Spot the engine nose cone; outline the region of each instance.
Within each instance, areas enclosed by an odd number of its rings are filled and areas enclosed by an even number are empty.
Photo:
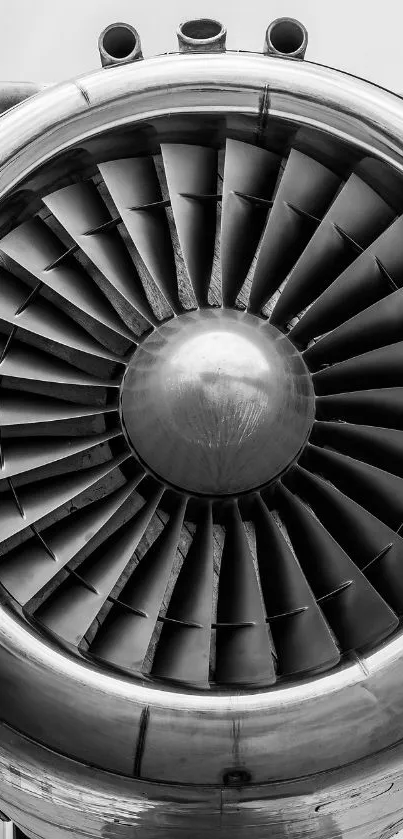
[[[286,469],[300,452],[313,422],[314,412],[314,396],[309,372],[296,348],[279,330],[252,315],[224,310],[207,310],[182,315],[164,324],[145,340],[135,353],[124,378],[121,396],[122,419],[130,444],[144,464],[165,481],[187,492],[199,494],[226,495],[242,493],[266,484]]]

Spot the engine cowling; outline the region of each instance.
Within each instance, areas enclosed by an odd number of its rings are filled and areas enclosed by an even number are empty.
[[[226,52],[224,28],[203,32],[206,52],[188,48],[200,29],[181,29],[184,52],[143,60],[137,32],[125,33],[126,52],[88,76],[44,90],[1,116],[0,155],[0,374],[1,378],[0,617],[0,797],[2,810],[32,838],[96,837],[261,836],[391,837],[402,821],[402,576],[403,465],[402,312],[402,109],[400,97],[338,71],[285,57],[279,48],[286,38],[289,55],[303,56],[305,33],[292,27],[266,37],[267,55]],[[102,46],[120,53],[110,35]]]

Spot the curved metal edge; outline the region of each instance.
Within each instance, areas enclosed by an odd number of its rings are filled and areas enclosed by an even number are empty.
[[[27,82],[13,81],[2,81],[0,84],[0,114],[19,104],[28,98],[42,92],[51,85],[44,83]]]
[[[73,831],[75,837],[101,837],[109,839],[132,839],[135,831],[151,838],[177,839],[178,834],[196,839],[219,835],[223,839],[249,839],[251,832],[257,836],[269,835],[275,839],[306,836],[318,839],[325,836],[340,837],[347,831],[350,839],[374,839],[392,828],[396,830],[403,821],[403,748],[394,749],[376,760],[363,761],[357,773],[356,768],[289,782],[286,787],[277,784],[211,788],[200,786],[196,789],[183,785],[161,785],[130,778],[119,778],[107,772],[99,771],[51,753],[4,726],[0,726],[0,798],[7,814],[30,836],[40,836],[46,839],[70,839]]]
[[[1,717],[37,740],[86,762],[127,774],[132,774],[144,707],[151,709],[142,762],[142,775],[169,783],[220,783],[224,771],[236,765],[246,769],[256,784],[311,774],[313,764],[322,771],[355,761],[399,741],[403,727],[403,633],[382,650],[334,673],[281,690],[235,696],[172,692],[108,675],[61,654],[0,607],[0,669],[2,677]],[[342,138],[402,171],[403,110],[400,98],[360,80],[317,65],[250,55],[230,54],[166,56],[115,69],[109,75],[100,70],[76,81],[55,86],[1,117],[0,154],[0,196],[5,194],[30,172],[78,139],[91,137],[106,129],[150,118],[158,114],[189,113],[243,113],[258,117],[263,90],[268,90],[268,115],[310,125]]]
[[[401,637],[371,658],[382,660],[371,664],[371,659],[291,687],[257,694],[201,694],[160,689],[106,673],[94,666],[85,665],[38,637],[5,610],[0,609],[0,627],[1,717],[10,725],[50,748],[90,764],[126,775],[136,773],[142,777],[167,783],[220,784],[225,772],[231,768],[246,770],[255,784],[306,776],[350,763],[398,742],[401,738],[403,710]],[[147,712],[147,730],[142,732],[142,715],[145,708]]]
[[[200,55],[167,55],[120,67],[115,67],[113,73],[105,73],[101,70],[73,81],[54,86],[39,96],[22,104],[1,118],[0,161],[0,196],[36,167],[70,144],[121,124],[133,123],[160,115],[178,113],[242,113],[256,116],[259,112],[262,95],[268,90],[267,115],[305,124],[356,144],[361,149],[390,163],[403,172],[401,146],[403,135],[403,114],[400,97],[362,80],[319,65],[258,55],[226,52]]]

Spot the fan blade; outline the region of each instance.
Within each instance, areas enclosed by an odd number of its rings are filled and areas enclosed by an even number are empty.
[[[227,513],[226,530],[219,581],[217,620],[216,655],[216,681],[220,683],[238,683],[251,684],[264,682],[271,683],[276,680],[272,652],[266,619],[253,560],[237,505],[232,503]]]
[[[310,441],[316,445],[330,448],[378,467],[393,474],[403,477],[403,431],[390,429],[336,422],[318,422],[314,424]]]
[[[350,266],[323,292],[292,330],[293,340],[304,346],[312,338],[327,332],[383,298],[393,290],[403,285],[403,253],[401,247],[403,232],[403,217],[399,217]]]
[[[84,327],[91,328],[98,324],[116,333],[132,340],[131,334],[96,285],[77,263],[65,258],[66,248],[43,221],[38,216],[23,223],[0,240],[0,249],[16,263],[38,279],[45,286],[74,308],[74,316]]]
[[[65,459],[80,454],[88,461],[91,456],[91,450],[123,435],[120,429],[116,429],[97,435],[67,439],[55,437],[39,438],[15,438],[3,440],[2,447],[3,463],[0,469],[0,480],[27,473],[45,466],[55,465]]]
[[[319,420],[332,420],[337,419],[358,424],[365,420],[365,423],[386,428],[395,428],[403,430],[403,388],[397,387],[362,391],[325,396],[317,396],[316,401],[316,415]]]
[[[168,621],[164,623],[153,663],[152,673],[160,677],[196,684],[207,684],[209,675],[209,661],[211,630],[214,565],[213,546],[213,530],[211,504],[207,506],[201,515],[193,541],[183,565],[170,600],[166,616]]]
[[[131,559],[157,507],[163,492],[162,487],[129,521],[113,534],[77,568],[77,576],[69,577],[39,608],[35,614],[35,618],[52,632],[73,644],[78,644],[88,630]]]
[[[280,164],[279,156],[259,147],[234,140],[228,139],[226,145],[223,185],[223,197],[221,231],[221,260],[223,305],[232,307],[244,282],[256,251],[271,203],[271,198],[275,185]]]
[[[43,198],[44,203],[103,275],[120,297],[151,323],[155,325],[156,320],[138,277],[134,266],[116,230],[112,229],[102,229],[111,219],[95,185],[90,180],[65,187]]]
[[[195,145],[177,144],[161,144],[161,150],[173,214],[185,265],[198,302],[202,306],[207,305],[215,244],[216,225],[217,163],[217,153],[214,149]]]
[[[117,355],[107,350],[89,335],[67,315],[45,300],[36,298],[27,308],[23,308],[29,290],[15,278],[7,274],[2,280],[0,288],[0,321],[15,329],[27,334],[28,340],[30,335],[37,336],[51,346],[50,350],[56,347],[59,355],[69,361],[74,362],[78,356],[77,364],[81,360],[81,365],[94,364],[99,358],[98,368],[100,374],[105,367],[105,361],[122,364],[122,359]],[[108,364],[109,370],[114,367]],[[96,357],[88,359],[88,356]]]
[[[90,489],[102,479],[112,474],[131,454],[127,452],[106,463],[97,466],[67,474],[60,477],[43,480],[18,489],[18,499],[23,515],[17,506],[14,498],[0,500],[0,543],[29,527],[72,500],[83,492]]]
[[[278,659],[280,674],[285,675],[309,671],[319,671],[336,665],[341,657],[305,577],[298,563],[266,507],[260,499],[255,512],[255,525],[258,562],[263,594]]]
[[[339,489],[393,529],[398,529],[403,522],[403,483],[402,479],[378,468],[363,463],[344,455],[319,448],[310,444],[306,447],[302,460],[302,465],[329,480]]]
[[[278,492],[280,512],[286,525],[296,554],[320,605],[339,641],[341,648],[345,651],[362,647],[386,637],[396,629],[399,621],[394,613],[344,551],[323,526],[300,500],[283,487]]]
[[[0,376],[23,381],[45,382],[61,384],[65,385],[99,387],[107,388],[112,387],[119,387],[119,382],[96,378],[42,351],[14,341],[0,364]]]
[[[143,476],[142,472],[138,477],[101,500],[93,502],[82,509],[71,514],[63,520],[62,525],[58,522],[44,530],[40,534],[36,531],[35,536],[22,545],[9,552],[0,560],[0,581],[11,594],[23,606],[33,597],[71,560],[87,545],[97,538],[106,524],[113,518],[133,492]]]
[[[0,428],[30,425],[29,431],[33,432],[36,425],[47,424],[52,432],[52,425],[61,421],[74,419],[78,420],[88,417],[94,417],[106,413],[110,413],[118,409],[114,406],[97,407],[89,405],[81,405],[50,397],[38,396],[28,393],[2,389],[2,393],[0,405]]]
[[[309,504],[320,521],[356,564],[362,570],[382,596],[397,613],[401,614],[403,609],[403,577],[401,572],[403,561],[403,539],[390,528],[358,504],[325,481],[297,466],[287,480],[287,486]]]
[[[331,364],[383,346],[392,344],[403,339],[403,289],[397,291],[358,314],[313,345],[304,354],[304,359],[311,369],[318,369],[323,363]]]
[[[373,350],[364,354],[339,363],[318,372],[313,375],[315,390],[319,395],[336,393],[347,390],[355,390],[371,388],[378,388],[399,386],[402,380],[403,370],[403,342],[399,342],[392,345]]]
[[[154,281],[167,300],[174,312],[179,312],[182,308],[179,298],[175,262],[169,228],[153,158],[151,156],[110,161],[98,165],[101,174],[129,234]]]
[[[257,314],[270,297],[280,286],[305,248],[334,196],[341,180],[331,171],[315,160],[294,149],[291,149],[263,236],[254,274],[250,296],[249,309]]]
[[[353,261],[361,250],[367,248],[380,233],[393,221],[395,213],[372,188],[354,174],[349,179],[335,200],[298,262],[273,311],[272,321],[279,325],[284,324],[308,305],[333,282],[336,277]]]
[[[119,667],[131,670],[139,669],[146,654],[157,620],[176,554],[182,526],[186,502],[181,501],[168,523],[136,567],[120,596],[118,604],[114,606],[99,630],[90,648],[91,653]]]

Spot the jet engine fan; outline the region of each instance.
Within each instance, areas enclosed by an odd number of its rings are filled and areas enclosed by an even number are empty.
[[[267,29],[264,54],[225,51],[225,27],[205,19],[181,24],[178,53],[143,60],[138,33],[125,23],[108,26],[99,40],[103,69],[67,83],[48,87],[1,116],[0,155],[0,771],[1,809],[32,839],[227,837],[390,837],[403,822],[403,635],[403,112],[401,98],[359,79],[303,60],[308,34],[299,22],[280,18]]]

